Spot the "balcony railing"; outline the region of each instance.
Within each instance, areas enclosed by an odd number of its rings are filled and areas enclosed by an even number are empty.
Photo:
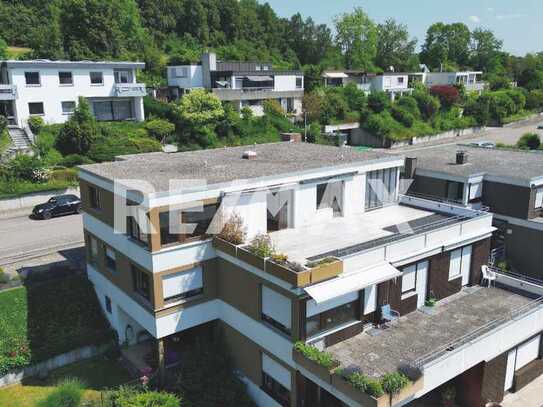
[[[142,96],[146,96],[146,88],[145,84],[135,83],[116,83],[114,86],[115,96],[121,97]]]
[[[17,97],[17,89],[16,85],[10,84],[0,84],[0,100],[15,100]]]

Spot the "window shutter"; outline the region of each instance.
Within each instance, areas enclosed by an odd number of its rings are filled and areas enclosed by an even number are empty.
[[[291,389],[291,375],[290,371],[274,360],[265,354],[263,352],[262,357],[262,371],[270,376],[279,383],[290,391]]]
[[[543,187],[540,187],[536,192],[535,204],[535,208],[539,208],[543,207]]]
[[[539,354],[540,336],[538,336],[521,345],[517,349],[517,356],[516,360],[515,371],[525,366],[532,361],[538,358]]]
[[[470,184],[470,194],[469,199],[471,200],[479,198],[481,198],[482,195],[483,183],[481,182],[478,183]]]
[[[462,249],[458,249],[451,252],[450,257],[449,279],[451,279],[460,276],[461,272],[461,267]]]
[[[262,313],[263,313],[289,329],[291,328],[291,303],[290,299],[265,286],[262,286]]]
[[[195,267],[195,268],[182,272],[166,276],[162,278],[163,288],[163,292],[164,298],[168,298],[176,296],[192,290],[199,289],[203,287],[202,267]]]

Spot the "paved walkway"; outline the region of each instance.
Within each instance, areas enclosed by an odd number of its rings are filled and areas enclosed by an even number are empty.
[[[529,384],[518,392],[507,394],[502,403],[503,407],[543,407],[543,375],[538,378]]]

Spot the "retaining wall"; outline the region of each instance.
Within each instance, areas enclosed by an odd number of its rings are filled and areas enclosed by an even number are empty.
[[[26,208],[30,208],[38,204],[43,203],[50,199],[52,197],[57,195],[68,194],[74,194],[79,196],[79,187],[75,188],[69,188],[61,190],[55,190],[39,192],[28,194],[15,198],[8,199],[4,199],[0,200],[0,212],[6,211],[17,210]]]

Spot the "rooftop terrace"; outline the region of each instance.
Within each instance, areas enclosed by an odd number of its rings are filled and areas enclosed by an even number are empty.
[[[402,317],[387,329],[374,329],[364,332],[330,347],[326,349],[348,369],[360,370],[365,374],[376,377],[416,364],[417,360],[429,356],[437,358],[444,352],[454,351],[454,347],[449,350],[444,349],[444,345],[449,344],[466,335],[492,325],[493,321],[501,320],[505,321],[521,307],[527,308],[534,302],[531,298],[499,288],[485,288],[476,286],[464,289],[459,293],[440,302],[429,313],[419,310]]]

